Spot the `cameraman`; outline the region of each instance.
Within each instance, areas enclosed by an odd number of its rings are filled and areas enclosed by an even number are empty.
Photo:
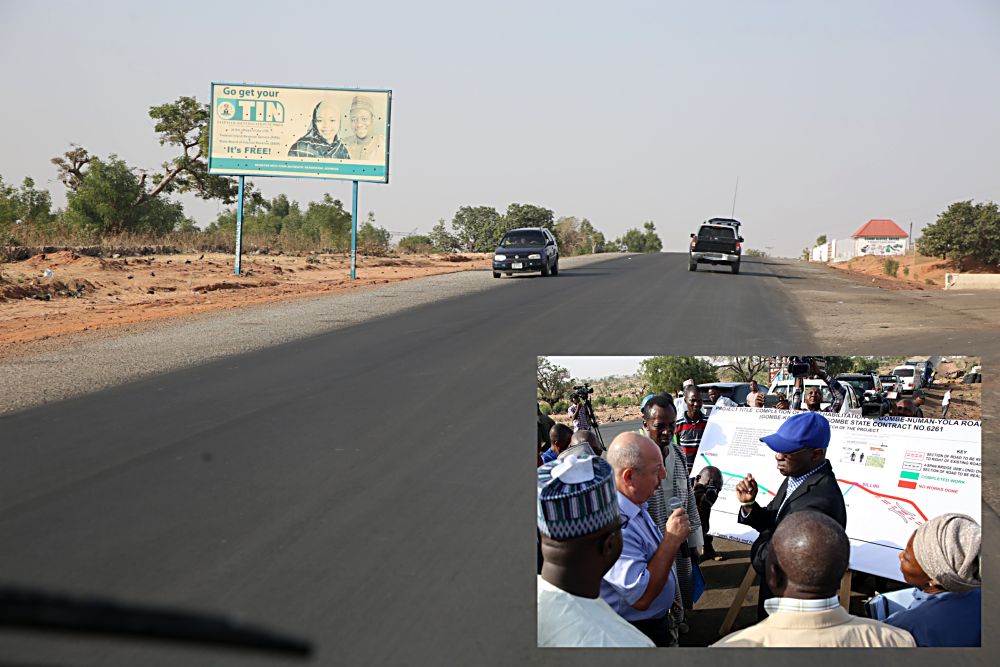
[[[581,394],[575,390],[570,396],[572,404],[569,408],[568,413],[572,423],[574,433],[581,430],[591,430],[593,424],[596,424],[596,419],[588,408],[587,404],[581,400]]]
[[[835,380],[824,368],[819,368],[815,358],[810,358],[809,363],[809,372],[806,376],[823,379],[830,391],[833,399],[826,409],[821,409],[822,393],[820,386],[810,386],[805,392],[805,409],[811,411],[819,411],[836,414],[840,412],[846,393],[839,381]],[[801,376],[796,378],[790,406],[792,410],[802,410],[803,398],[803,380]]]

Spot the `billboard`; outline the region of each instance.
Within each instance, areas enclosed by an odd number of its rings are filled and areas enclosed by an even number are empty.
[[[847,512],[847,532],[851,545],[850,568],[901,581],[898,558],[913,531],[929,519],[948,512],[964,513],[981,523],[981,421],[975,420],[923,419],[904,417],[885,417],[876,420],[849,416],[825,415],[831,426],[831,438],[827,454],[843,495]],[[740,505],[735,494],[735,485],[748,473],[752,473],[759,486],[757,501],[764,507],[775,495],[784,478],[776,469],[774,453],[758,438],[773,433],[792,412],[784,410],[716,407],[712,412],[702,438],[694,471],[707,464],[720,468],[725,484],[711,512],[711,534],[749,544],[757,537],[755,529],[736,521]]]
[[[273,176],[339,179],[388,183],[389,171],[389,139],[391,91],[381,90],[284,87],[268,85],[213,83],[211,91],[209,164],[209,173],[223,175]]]

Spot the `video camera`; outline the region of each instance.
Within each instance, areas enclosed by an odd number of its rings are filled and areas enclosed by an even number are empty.
[[[589,384],[585,384],[581,386],[574,386],[572,391],[571,396],[575,395],[582,399],[586,399],[589,395],[593,394],[593,388]]]
[[[813,362],[820,371],[826,371],[826,360],[820,357],[803,357],[791,356],[787,369],[788,373],[794,378],[804,378],[810,374]]]

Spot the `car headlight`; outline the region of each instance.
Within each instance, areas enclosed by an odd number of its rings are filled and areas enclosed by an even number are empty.
[[[499,261],[497,262],[505,261],[506,259],[506,255],[500,254],[496,254],[494,257],[494,261]]]
[[[541,255],[537,253],[532,253],[534,254],[529,254],[528,259],[531,259],[536,260],[541,259]]]

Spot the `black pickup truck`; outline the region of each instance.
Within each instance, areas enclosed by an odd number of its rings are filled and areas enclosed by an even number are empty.
[[[739,274],[743,237],[739,235],[740,222],[732,219],[718,218],[712,218],[701,225],[699,232],[691,234],[691,243],[689,253],[689,271],[696,271],[698,263],[721,264],[729,264],[733,274]]]

